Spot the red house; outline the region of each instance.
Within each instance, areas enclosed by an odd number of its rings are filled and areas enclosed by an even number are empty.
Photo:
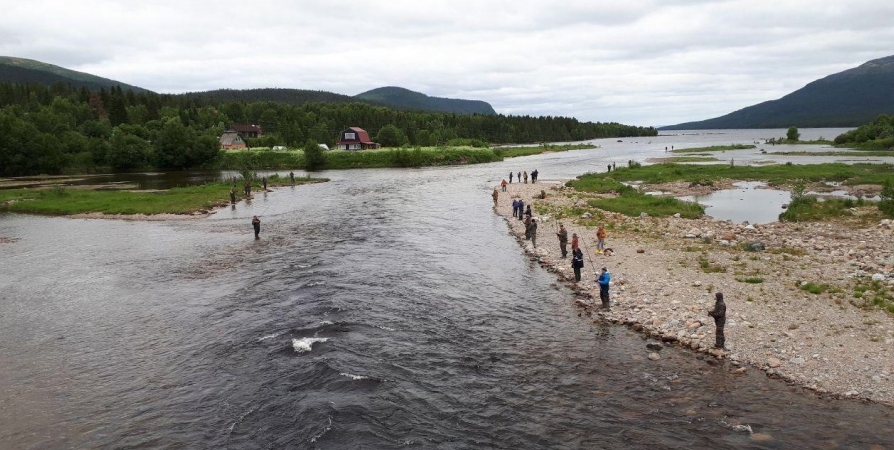
[[[359,127],[350,127],[341,133],[340,138],[336,144],[338,150],[356,150],[375,149],[379,148],[379,144],[371,141],[367,132]]]

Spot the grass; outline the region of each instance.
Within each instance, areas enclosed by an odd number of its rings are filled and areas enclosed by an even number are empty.
[[[578,191],[605,194],[616,194],[615,197],[592,199],[588,201],[588,205],[594,207],[631,216],[639,216],[642,212],[655,217],[667,217],[678,213],[684,218],[696,218],[704,215],[704,207],[696,203],[682,201],[671,197],[653,196],[641,193],[634,188],[599,174],[587,174],[565,184]]]
[[[703,272],[708,273],[724,273],[728,270],[724,267],[717,265],[709,263],[711,262],[705,257],[703,256],[698,259],[699,265]]]
[[[630,216],[638,216],[642,213],[646,213],[650,216],[657,217],[667,217],[678,213],[683,217],[690,219],[697,218],[704,214],[704,207],[694,202],[686,202],[670,197],[655,196],[636,193],[627,193],[613,198],[593,199],[588,201],[588,205],[602,209],[620,213]]]
[[[675,149],[670,152],[673,153],[685,153],[708,152],[714,152],[732,150],[753,149],[757,147],[751,144],[733,144],[731,145],[714,146],[693,148]]]
[[[826,284],[818,284],[811,282],[805,283],[798,283],[798,288],[802,290],[813,294],[818,295],[830,290],[830,286]]]
[[[229,191],[232,185],[228,183],[216,182],[198,186],[180,187],[162,191],[125,191],[72,189],[59,186],[49,189],[22,189],[0,190],[0,204],[3,209],[15,212],[54,215],[68,215],[84,213],[121,214],[127,215],[138,214],[189,214],[227,204],[229,200]],[[301,178],[296,179],[296,183],[318,182],[322,180]],[[237,192],[242,193],[238,185]],[[255,186],[259,184],[256,179]]]
[[[334,150],[323,152],[327,163],[320,169],[334,169],[409,167],[418,167],[469,164],[493,162],[503,160],[494,150],[486,148],[460,147],[417,147],[415,148],[390,148],[373,150],[353,151]],[[254,170],[273,170],[302,169],[306,166],[304,154],[302,150],[285,151],[261,151],[224,152],[215,164],[215,168],[225,170],[238,170],[249,165]]]
[[[779,220],[791,222],[820,221],[837,218],[854,216],[850,209],[855,206],[860,206],[864,203],[861,199],[856,201],[849,199],[827,199],[823,202],[815,198],[803,197],[792,201],[788,208],[784,212],[779,215]]]
[[[680,180],[689,182],[714,181],[721,179],[764,181],[771,184],[784,185],[796,179],[814,182],[825,181],[840,181],[849,184],[881,184],[886,180],[891,179],[894,172],[894,164],[852,164],[832,163],[809,165],[784,164],[759,166],[731,165],[727,164],[695,165],[667,163],[636,167],[621,167],[609,173],[587,174],[581,178],[605,178],[617,181],[640,181],[650,184],[654,184]]]
[[[818,152],[796,151],[768,152],[768,154],[776,155],[795,156],[823,156],[846,157],[879,157],[894,156],[894,152],[890,151],[870,150],[854,150],[852,151],[826,151]]]
[[[714,157],[702,156],[675,156],[673,157],[663,158],[659,158],[660,161],[666,163],[681,163],[704,162],[715,162],[720,160]]]

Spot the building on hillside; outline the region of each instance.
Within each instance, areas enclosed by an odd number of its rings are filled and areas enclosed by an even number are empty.
[[[221,136],[219,140],[220,142],[221,148],[225,150],[230,149],[244,149],[247,147],[245,142],[239,134],[238,132],[232,129],[227,129]]]
[[[379,144],[371,141],[367,132],[359,127],[351,127],[341,132],[340,138],[336,144],[338,150],[358,150],[375,149],[379,148]]]
[[[240,134],[244,138],[257,138],[263,134],[261,127],[259,125],[237,124],[233,124],[231,128],[233,130]]]

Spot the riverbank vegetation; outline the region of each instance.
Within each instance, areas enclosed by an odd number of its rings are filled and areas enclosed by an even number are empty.
[[[267,101],[241,102],[127,91],[117,88],[97,92],[60,85],[49,87],[0,82],[0,176],[6,176],[156,169],[215,168],[222,164],[219,138],[225,129],[234,124],[258,124],[264,135],[245,139],[249,147],[285,146],[302,149],[308,140],[333,146],[345,126],[361,126],[375,139],[381,137],[384,144],[440,148],[458,138],[477,143],[528,143],[582,140],[610,137],[657,136],[655,128],[609,123],[581,122],[574,118],[491,115],[474,115],[398,110],[362,103],[306,103],[299,105]],[[452,156],[439,157],[432,155],[430,159],[436,163],[464,158]],[[429,157],[418,155],[424,162]]]
[[[705,165],[670,164],[638,165],[634,162],[633,167],[619,167],[610,173],[588,174],[587,177],[609,178],[619,181],[641,181],[648,184],[655,184],[676,181],[682,181],[703,185],[711,185],[718,180],[723,179],[754,181],[764,181],[773,185],[786,185],[797,179],[811,182],[832,181],[853,185],[860,184],[873,184],[880,185],[894,177],[894,164],[854,164],[832,163],[809,165],[781,164],[775,165],[753,166],[721,164]]]
[[[624,214],[630,216],[638,216],[642,213],[657,217],[666,217],[679,213],[682,217],[691,218],[696,218],[704,215],[704,207],[694,202],[686,202],[670,197],[655,196],[646,194],[633,187],[626,185],[608,177],[603,177],[599,174],[587,174],[568,182],[567,185],[580,192],[603,194],[612,194],[604,197],[587,200],[588,205],[605,210]]]
[[[677,149],[671,150],[672,153],[687,153],[710,152],[714,152],[732,150],[753,149],[757,146],[750,144],[732,144],[730,145],[723,145],[704,147],[691,148]]]
[[[306,150],[280,152],[268,151],[253,152],[237,151],[226,152],[221,155],[217,168],[225,170],[238,170],[247,166],[254,170],[282,170],[289,169],[332,170],[362,168],[411,167],[486,163],[503,160],[494,150],[487,148],[459,147],[417,147],[413,148],[382,149],[358,151],[348,151],[336,150],[314,153],[318,159],[312,168],[307,167]]]
[[[229,192],[233,185],[229,183],[217,182],[195,186],[181,187],[157,191],[103,190],[67,187],[59,185],[45,189],[8,189],[0,190],[0,209],[14,212],[53,215],[68,215],[92,213],[131,215],[178,214],[182,215],[207,212],[216,207],[223,206],[229,203]],[[327,181],[322,179],[306,178],[295,178],[295,184],[303,184]],[[262,187],[260,178],[252,180],[253,191],[256,192]],[[238,199],[243,199],[241,182],[236,188]],[[286,178],[283,183],[274,184],[293,184]]]
[[[780,215],[780,221],[814,221],[853,216],[853,208],[877,206],[879,214],[894,218],[894,167],[887,164],[857,164],[851,165],[836,163],[813,165],[796,165],[750,166],[659,164],[643,166],[634,163],[627,167],[604,173],[589,173],[567,183],[578,191],[615,195],[610,197],[589,201],[592,205],[607,210],[636,216],[643,212],[656,216],[663,216],[679,213],[684,217],[698,217],[704,210],[690,209],[685,202],[661,204],[656,199],[678,200],[667,197],[657,197],[644,194],[623,182],[641,182],[647,185],[682,181],[694,186],[715,186],[721,179],[736,180],[762,181],[779,186],[792,186],[792,201],[787,210]],[[872,184],[882,186],[879,203],[848,199],[826,199],[822,201],[803,195],[805,183],[829,181],[852,185]],[[873,220],[879,216],[865,215],[862,220]]]
[[[845,147],[849,147],[866,150],[887,150],[893,152],[888,155],[894,155],[894,116],[888,115],[881,115],[871,122],[863,125],[855,129],[842,134],[835,138],[834,142],[836,146]]]

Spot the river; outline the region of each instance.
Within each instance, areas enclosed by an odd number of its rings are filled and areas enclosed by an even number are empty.
[[[121,448],[327,448],[419,448],[460,449],[485,448],[862,448],[893,443],[892,408],[852,401],[826,399],[768,378],[755,368],[740,376],[680,349],[664,348],[658,361],[647,360],[646,340],[623,327],[601,324],[579,314],[570,291],[523,254],[501,218],[492,213],[490,191],[508,172],[538,169],[543,180],[567,179],[611,162],[662,154],[664,145],[678,145],[683,136],[637,138],[627,151],[615,140],[604,140],[600,149],[541,155],[476,166],[394,170],[329,171],[330,183],[281,188],[201,220],[142,222],[55,218],[0,213],[0,310],[0,449]],[[254,241],[249,221],[253,214],[262,214],[261,238]],[[748,424],[754,435],[733,426]]]

